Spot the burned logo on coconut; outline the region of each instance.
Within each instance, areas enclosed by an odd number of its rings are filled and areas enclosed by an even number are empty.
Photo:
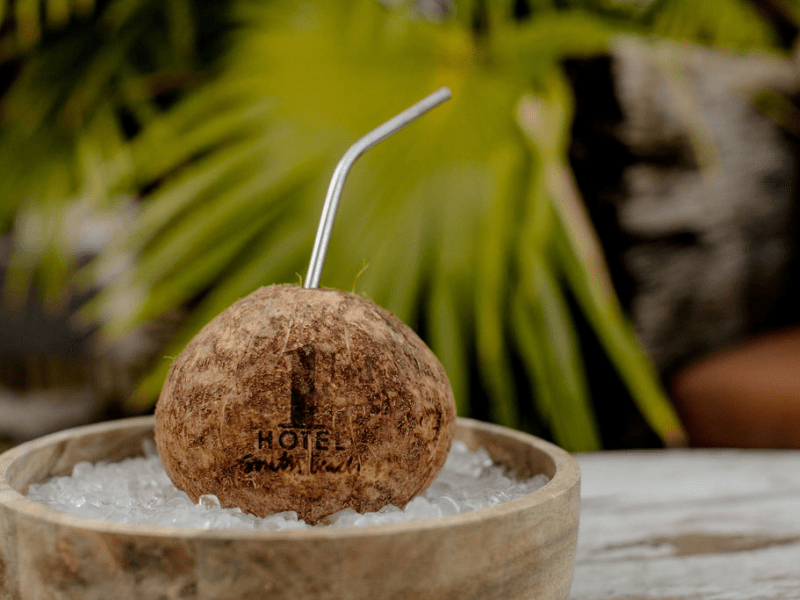
[[[312,290],[286,285],[262,288],[228,308],[201,331],[174,362],[156,407],[156,441],[163,464],[174,483],[196,500],[203,494],[216,494],[223,506],[237,506],[258,516],[292,509],[311,524],[347,506],[361,512],[377,510],[388,503],[401,507],[431,483],[444,463],[454,434],[455,408],[450,386],[439,361],[413,331],[388,312],[356,295],[334,290]]]

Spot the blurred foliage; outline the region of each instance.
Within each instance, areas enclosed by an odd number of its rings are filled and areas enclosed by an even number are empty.
[[[564,58],[602,54],[615,34],[660,35],[731,48],[779,49],[769,21],[747,0],[666,0],[640,4],[602,0],[461,1],[432,19],[425,2],[232,0],[210,6],[188,0],[17,0],[0,2],[0,165],[0,232],[13,232],[16,249],[5,285],[18,298],[36,281],[51,301],[74,280],[76,218],[136,209],[125,229],[77,279],[84,286],[102,288],[82,312],[111,339],[182,307],[190,316],[164,353],[174,355],[213,316],[260,285],[297,280],[305,270],[328,180],[338,159],[355,139],[444,84],[453,89],[453,99],[363,156],[348,177],[322,281],[324,286],[357,290],[420,330],[447,370],[462,414],[471,414],[486,401],[492,421],[545,432],[569,450],[593,450],[601,444],[573,310],[580,308],[652,429],[665,440],[679,431],[678,422],[608,282],[602,256],[572,183],[566,157],[571,119],[571,95],[559,64]],[[154,364],[130,401],[140,409],[153,404],[170,362],[164,358]]]
[[[111,173],[112,159],[127,151],[128,142],[168,106],[172,98],[210,76],[195,42],[197,8],[188,0],[112,0],[107,2],[56,0],[42,2],[23,0],[0,4],[0,15],[5,15],[0,32],[0,160],[4,172],[0,180],[0,234],[14,230],[17,252],[6,282],[10,298],[22,299],[36,274],[46,300],[56,303],[67,285],[79,240],[75,239],[80,220],[88,214],[114,213],[134,190],[117,187],[119,173]]]

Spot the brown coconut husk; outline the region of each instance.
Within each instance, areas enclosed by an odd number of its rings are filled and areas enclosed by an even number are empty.
[[[410,328],[379,306],[353,294],[335,290],[310,290],[291,285],[263,287],[225,310],[194,337],[173,364],[157,403],[155,439],[163,464],[172,481],[195,501],[203,494],[216,494],[223,507],[235,507],[260,516],[283,511],[294,511],[309,524],[349,506],[359,512],[374,511],[388,504],[402,507],[434,480],[447,456],[455,429],[455,405],[446,373],[432,352]]]

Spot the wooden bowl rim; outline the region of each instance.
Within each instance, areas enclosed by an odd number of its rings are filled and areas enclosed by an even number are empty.
[[[102,434],[121,429],[154,427],[154,417],[150,415],[120,419],[72,428],[47,435],[11,448],[0,456],[0,509],[25,514],[28,518],[95,532],[150,537],[184,538],[229,541],[260,540],[269,541],[304,541],[333,538],[341,539],[364,538],[430,530],[459,528],[496,519],[503,519],[515,514],[532,512],[566,495],[568,491],[580,485],[580,471],[577,463],[569,453],[554,444],[532,435],[501,426],[463,417],[457,417],[457,428],[515,440],[547,455],[555,464],[555,474],[547,484],[531,494],[493,506],[444,517],[406,522],[365,526],[313,528],[263,531],[224,529],[205,529],[112,522],[73,515],[56,510],[29,499],[10,484],[7,473],[14,463],[31,452],[84,436]]]

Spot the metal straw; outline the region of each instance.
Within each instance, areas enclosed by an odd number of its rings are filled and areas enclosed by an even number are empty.
[[[358,157],[368,150],[451,97],[450,88],[443,87],[365,135],[352,145],[345,153],[335,168],[326,196],[304,287],[308,289],[318,288],[322,271],[341,194],[348,172]]]

